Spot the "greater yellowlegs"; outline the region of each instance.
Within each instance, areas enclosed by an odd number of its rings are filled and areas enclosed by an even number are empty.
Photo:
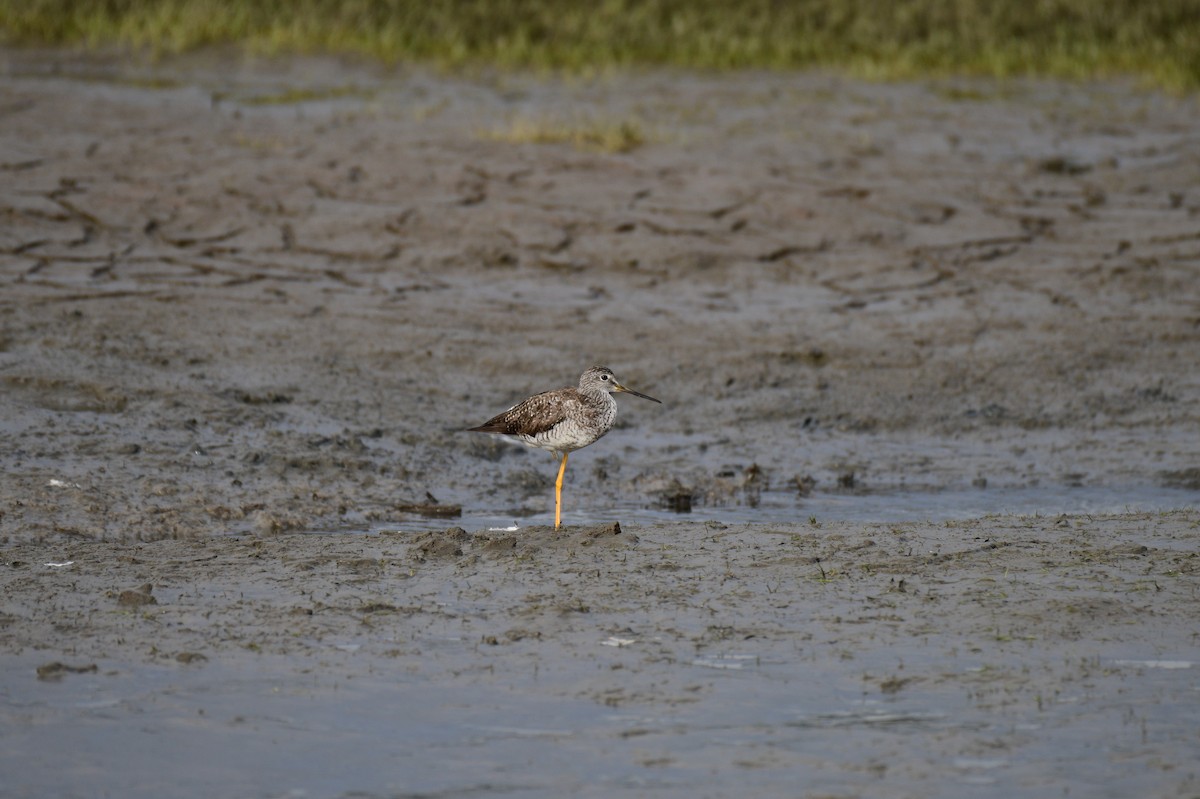
[[[617,404],[611,394],[624,392],[661,404],[661,401],[623,386],[608,367],[598,366],[587,369],[581,376],[578,387],[569,387],[537,394],[524,400],[479,426],[468,430],[475,432],[498,433],[510,436],[530,446],[549,451],[561,462],[555,486],[555,530],[561,525],[561,490],[569,453],[592,444],[611,429],[617,415]]]

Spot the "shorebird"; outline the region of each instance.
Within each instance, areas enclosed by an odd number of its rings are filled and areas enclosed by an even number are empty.
[[[555,488],[555,530],[561,526],[561,490],[569,453],[594,443],[611,429],[617,414],[617,404],[611,394],[627,393],[661,404],[660,400],[624,387],[608,367],[596,366],[586,370],[580,377],[578,387],[567,387],[537,394],[526,399],[477,427],[469,428],[472,432],[499,433],[512,437],[529,446],[551,452],[560,463]]]

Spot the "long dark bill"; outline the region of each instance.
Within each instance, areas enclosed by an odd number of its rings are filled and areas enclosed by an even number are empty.
[[[629,393],[635,396],[661,404],[661,401],[649,396],[633,390],[618,384],[617,388],[620,392]]]

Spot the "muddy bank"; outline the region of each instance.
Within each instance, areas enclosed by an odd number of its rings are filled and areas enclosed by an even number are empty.
[[[5,795],[465,796],[473,793],[518,795],[813,796],[1184,796],[1200,789],[1193,759],[1200,718],[1194,696],[1200,649],[1194,636],[1200,516],[1185,513],[1099,517],[1007,517],[950,524],[592,527],[562,533],[539,527],[503,532],[199,538],[128,544],[69,541],[8,545],[0,575],[0,635],[5,661],[0,697]]]
[[[232,532],[384,528],[422,518],[412,508],[436,504],[541,521],[552,507],[548,458],[457,433],[530,393],[572,382],[586,365],[603,362],[666,406],[625,408],[617,430],[571,462],[567,512],[685,501],[712,516],[753,490],[926,489],[1058,487],[1181,489],[1180,506],[1195,504],[1200,437],[1200,298],[1196,279],[1200,169],[1195,102],[1113,85],[945,82],[872,86],[825,75],[636,75],[574,85],[512,77],[455,79],[312,60],[282,64],[182,61],[145,68],[54,54],[5,52],[0,100],[0,404],[0,524],[11,541],[52,536],[130,540]],[[523,125],[597,124],[596,119],[634,122],[648,142],[627,153],[511,141]]]

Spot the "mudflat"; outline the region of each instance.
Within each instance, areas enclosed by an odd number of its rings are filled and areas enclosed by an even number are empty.
[[[642,73],[575,82],[509,75],[455,77],[314,59],[259,63],[199,56],[150,66],[49,52],[4,52],[0,91],[0,658],[5,795],[604,796],[1190,795],[1196,792],[1197,569],[1200,533],[1200,105],[1122,84],[944,81],[871,85],[831,75]],[[596,362],[665,404],[623,403],[615,430],[570,460],[562,531],[552,531],[554,463],[545,455],[463,432],[532,392],[567,385]],[[1025,489],[1106,497],[1094,514],[992,514],[947,520],[938,498]],[[909,519],[841,521],[812,512],[822,496],[876,502],[919,494],[923,510]]]

